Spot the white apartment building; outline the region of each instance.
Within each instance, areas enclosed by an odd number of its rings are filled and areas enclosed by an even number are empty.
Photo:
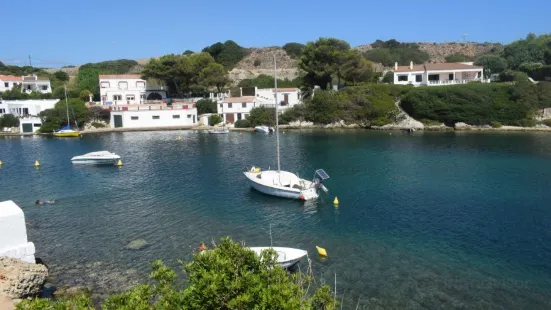
[[[160,100],[166,98],[166,88],[163,86],[153,85],[148,89],[146,80],[141,79],[140,75],[134,74],[123,74],[121,75],[100,75],[99,78],[100,93],[101,103],[104,105],[145,104],[147,100]]]
[[[409,66],[398,66],[398,63],[395,63],[394,70],[394,84],[421,86],[439,86],[446,85],[463,84],[475,81],[479,81],[485,83],[489,83],[490,79],[484,79],[483,72],[484,68],[480,66],[474,66],[472,62],[456,63],[428,63],[420,65],[415,65],[411,61]]]
[[[41,112],[47,109],[52,109],[59,100],[60,99],[31,99],[27,100],[0,100],[0,116],[7,114],[12,114],[20,119],[19,131],[23,133],[29,133],[34,132],[40,128],[41,124],[41,120],[38,116]]]
[[[112,128],[148,128],[171,127],[190,127],[198,125],[197,110],[194,103],[175,103],[171,105],[162,104],[142,104],[119,106],[111,106],[111,115],[110,124]]]
[[[51,93],[52,91],[49,79],[44,77],[40,77],[35,75],[18,77],[20,76],[12,76],[0,75],[0,92],[10,90],[16,86],[22,85],[22,91],[28,93],[34,92],[47,93]]]
[[[275,89],[271,88],[265,89],[261,89],[255,88],[255,95],[253,96],[230,97],[222,99],[217,105],[217,113],[221,115],[225,123],[233,124],[235,121],[247,118],[253,108],[262,106],[271,108],[275,108]],[[300,90],[297,88],[278,88],[278,98],[279,104],[278,108],[283,111],[288,108],[292,107],[297,104],[301,103]]]

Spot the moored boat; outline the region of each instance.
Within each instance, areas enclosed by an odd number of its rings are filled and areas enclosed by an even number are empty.
[[[292,267],[298,263],[301,259],[307,256],[308,252],[304,250],[294,248],[282,247],[250,247],[250,251],[251,250],[260,256],[262,251],[272,249],[277,252],[277,261],[278,265],[282,267],[287,269]]]
[[[228,134],[229,132],[229,130],[227,129],[211,129],[213,130],[208,130],[208,133],[211,134]]]
[[[257,126],[254,128],[256,132],[263,133],[270,133],[274,131],[274,129],[270,127],[262,125],[261,126]]]
[[[121,158],[120,156],[114,153],[107,151],[100,151],[96,152],[93,152],[82,155],[76,156],[71,159],[72,164],[79,164],[100,165],[113,165],[117,163]]]
[[[80,136],[80,132],[72,130],[69,125],[66,126],[53,132],[53,135],[57,137],[78,137]]]

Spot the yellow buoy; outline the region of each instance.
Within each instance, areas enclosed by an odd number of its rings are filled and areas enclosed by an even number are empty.
[[[334,199],[333,203],[336,207],[337,206],[339,205],[339,201],[337,195]]]
[[[119,159],[117,163],[116,162],[116,166],[120,167],[123,166],[122,160]]]
[[[327,253],[325,249],[318,246],[316,246],[316,248],[318,252],[319,255],[323,257],[327,257]]]
[[[3,163],[1,162],[3,161],[0,161],[0,165],[1,167]]]
[[[180,136],[178,136],[178,140],[181,140],[183,138]]]
[[[35,161],[34,165],[35,167],[39,167],[40,165],[39,161]]]

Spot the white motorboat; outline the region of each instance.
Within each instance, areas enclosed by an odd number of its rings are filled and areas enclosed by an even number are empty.
[[[267,250],[272,249],[276,251],[278,255],[277,258],[277,263],[282,267],[287,269],[292,267],[308,254],[307,251],[299,249],[294,248],[280,247],[250,247],[250,250],[254,251],[258,255],[260,256],[263,250]]]
[[[257,126],[254,128],[256,132],[263,133],[270,133],[274,131],[274,129],[270,127],[266,126],[262,126],[264,125],[260,126]]]
[[[113,165],[117,163],[121,158],[120,156],[114,153],[107,151],[100,151],[96,152],[93,152],[78,156],[73,157],[71,160],[73,164],[80,164],[101,165]]]
[[[316,170],[312,181],[300,178],[298,175],[291,172],[280,170],[279,128],[278,119],[278,105],[277,76],[276,74],[277,70],[275,56],[274,61],[275,107],[275,122],[277,170],[269,170],[263,171],[257,167],[246,168],[244,173],[252,188],[266,194],[279,197],[305,200],[309,200],[318,198],[320,189],[327,193],[327,188],[321,183],[325,180],[329,178],[328,174],[322,169]],[[265,126],[257,126],[255,129],[262,127],[269,128]]]
[[[229,132],[229,130],[227,129],[211,129],[213,130],[208,130],[208,133],[211,134],[228,134]]]

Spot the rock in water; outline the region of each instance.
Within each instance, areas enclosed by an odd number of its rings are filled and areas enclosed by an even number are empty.
[[[142,239],[132,240],[125,248],[127,249],[134,250],[140,250],[148,246],[149,245],[146,240]]]
[[[4,257],[0,257],[0,295],[4,295],[12,299],[23,298],[30,296],[36,295],[40,293],[48,275],[48,269],[43,265],[29,263],[16,259]]]

